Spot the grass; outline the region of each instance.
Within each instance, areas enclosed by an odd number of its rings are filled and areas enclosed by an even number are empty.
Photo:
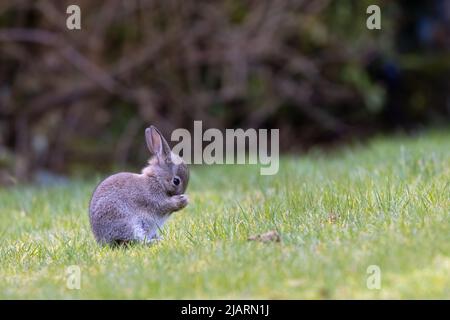
[[[88,182],[74,181],[69,184],[50,188],[23,186],[0,190],[0,298],[70,299],[75,298],[134,298],[143,299],[166,298],[338,298],[450,298],[450,132],[434,132],[413,138],[399,137],[374,139],[368,145],[343,149],[330,155],[314,152],[298,157],[284,157],[277,176],[259,176],[259,168],[251,166],[216,166],[193,168],[188,193],[192,201],[188,208],[174,215],[165,226],[163,242],[150,247],[138,245],[129,249],[113,249],[97,246],[90,232],[87,211],[90,195],[98,180]],[[66,287],[66,268],[75,264],[81,269],[81,290],[71,290]],[[248,236],[277,229],[283,240],[279,243],[248,242]],[[367,267],[377,265],[381,271],[381,289],[373,290],[367,289]]]

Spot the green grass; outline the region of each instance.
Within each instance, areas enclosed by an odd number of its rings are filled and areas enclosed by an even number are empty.
[[[412,138],[378,138],[363,146],[348,148],[326,155],[316,151],[299,157],[284,157],[277,176],[259,176],[259,168],[251,166],[216,166],[193,168],[188,192],[192,202],[186,209],[174,215],[165,226],[163,242],[150,247],[138,245],[129,249],[113,249],[97,246],[90,231],[87,210],[90,194],[98,181],[75,181],[67,185],[49,188],[19,187],[0,190],[0,298],[137,298],[142,299],[167,298],[450,298],[450,132],[438,132]],[[71,290],[66,287],[66,267],[77,264],[81,271],[81,290]],[[381,290],[371,290],[366,287],[367,269],[372,264],[381,268]],[[277,229],[283,240],[279,243],[247,242],[248,236]]]

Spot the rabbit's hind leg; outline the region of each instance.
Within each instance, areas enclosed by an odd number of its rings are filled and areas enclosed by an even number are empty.
[[[152,244],[160,242],[164,239],[163,238],[158,231],[148,240],[146,241],[151,244]]]
[[[134,225],[130,223],[130,221],[123,219],[115,221],[110,221],[106,224],[105,224],[100,236],[100,242],[111,244],[115,243],[120,244],[136,241],[136,240],[141,241],[141,234],[136,232]]]

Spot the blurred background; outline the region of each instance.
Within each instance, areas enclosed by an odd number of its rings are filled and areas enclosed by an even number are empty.
[[[280,147],[283,152],[295,152],[315,146],[328,147],[367,138],[375,134],[401,131],[410,132],[434,126],[447,126],[450,119],[450,0],[415,1],[335,0],[252,0],[183,1],[167,0],[51,1],[1,0],[0,5],[0,185],[6,186],[24,181],[43,181],[110,170],[113,166],[142,166],[148,155],[143,138],[143,129],[155,123],[167,137],[176,128],[192,129],[194,120],[203,120],[203,128],[280,128]],[[81,7],[81,30],[67,30],[66,7],[75,3]],[[368,30],[366,9],[372,3],[381,7],[381,30]]]

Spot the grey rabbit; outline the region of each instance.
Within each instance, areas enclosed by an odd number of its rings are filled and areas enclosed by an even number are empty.
[[[140,174],[121,172],[108,177],[99,184],[94,191],[90,203],[89,214],[92,231],[98,243],[103,244],[112,244],[134,242],[142,242],[149,243],[160,239],[159,230],[171,214],[185,207],[188,203],[188,197],[184,194],[189,180],[189,170],[183,160],[172,152],[167,142],[156,127],[151,126],[145,130],[145,136],[148,148],[153,156],[150,158],[148,166],[144,168]]]

